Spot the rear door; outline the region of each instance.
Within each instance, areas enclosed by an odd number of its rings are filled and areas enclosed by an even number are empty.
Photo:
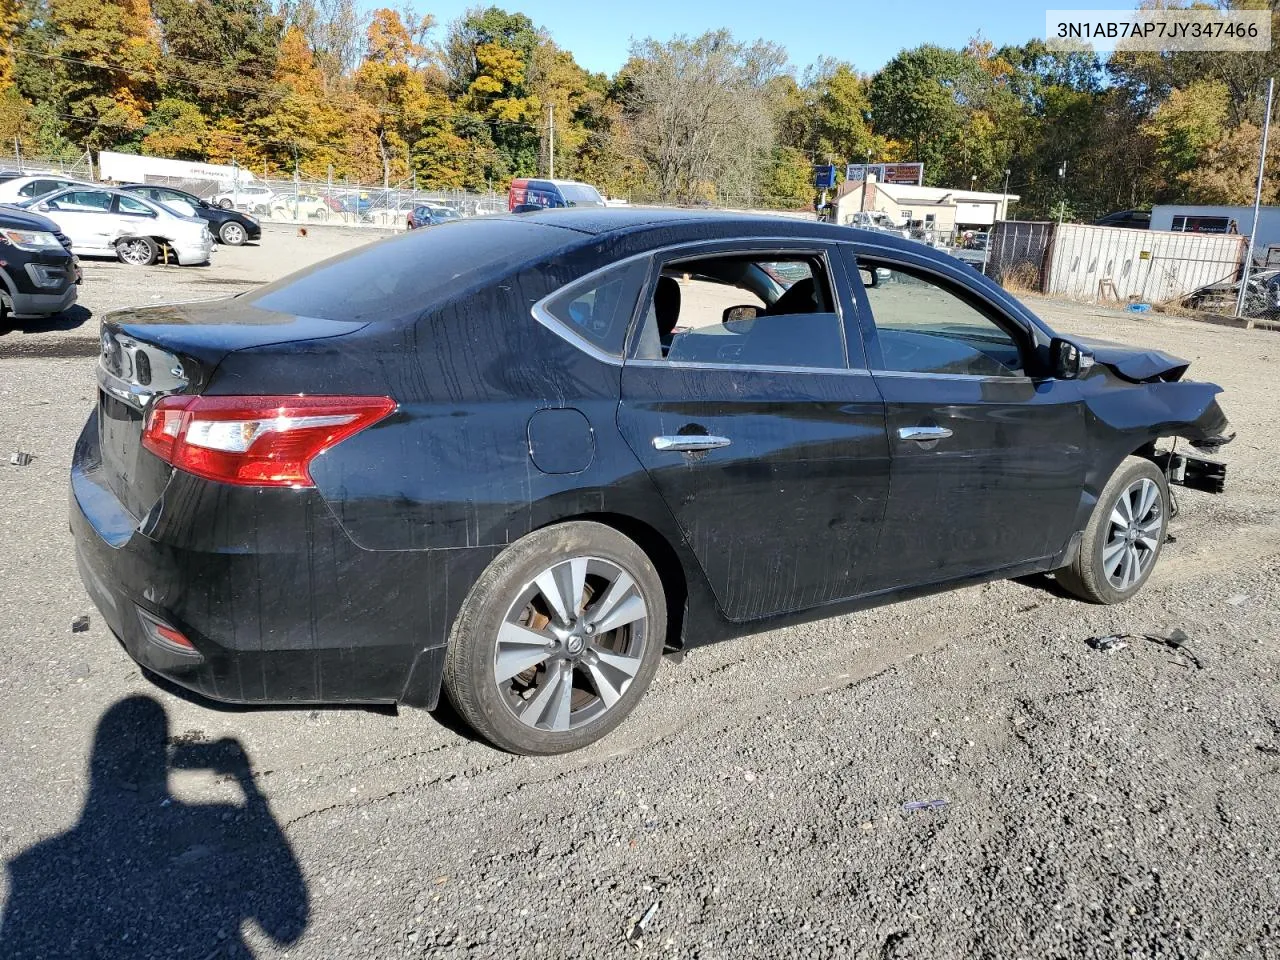
[[[1057,554],[1070,537],[1083,486],[1086,454],[1085,414],[1077,383],[1039,375],[1034,332],[965,280],[965,269],[902,253],[855,247],[861,320],[872,373],[884,399],[892,464],[891,489],[880,556],[868,585],[869,589],[892,589],[984,573]]]
[[[621,432],[657,487],[701,565],[722,612],[731,620],[744,621],[804,609],[859,594],[873,560],[888,490],[888,457],[883,404],[867,371],[838,255],[832,246],[815,242],[753,242],[702,244],[661,254],[651,275],[642,321],[623,369],[618,419]]]

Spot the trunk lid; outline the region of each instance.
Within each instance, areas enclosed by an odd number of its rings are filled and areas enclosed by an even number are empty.
[[[141,433],[147,408],[154,399],[167,394],[204,392],[222,359],[232,352],[288,342],[343,336],[360,329],[367,324],[293,316],[259,309],[239,297],[119,311],[104,319],[101,332],[101,349],[97,366],[99,440],[103,470],[108,486],[135,520],[143,518],[160,499],[174,468],[141,447]],[[268,383],[260,392],[272,392]]]

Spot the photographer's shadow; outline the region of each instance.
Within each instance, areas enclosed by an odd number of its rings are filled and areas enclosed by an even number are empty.
[[[245,749],[235,740],[169,746],[167,717],[161,704],[148,696],[132,696],[112,706],[99,721],[92,755],[88,796],[79,822],[70,831],[38,843],[9,861],[10,894],[0,925],[0,953],[7,958],[177,958],[252,957],[242,938],[242,924],[252,920],[280,945],[294,943],[306,928],[309,912],[308,893],[297,860],[252,776]],[[182,802],[171,795],[168,775],[170,767],[210,771],[239,785],[244,802],[196,804]]]

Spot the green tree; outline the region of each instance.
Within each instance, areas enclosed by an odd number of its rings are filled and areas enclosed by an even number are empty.
[[[980,69],[977,63],[959,52],[930,44],[900,53],[871,79],[869,96],[876,132],[905,144],[908,158],[924,163],[926,183],[944,183],[954,166],[952,156],[963,138],[966,116],[960,92],[971,85]]]
[[[264,143],[248,134],[256,121],[270,114],[282,92],[275,83],[282,32],[282,20],[274,14],[266,0],[153,0],[153,9],[159,25],[164,49],[159,88],[164,98],[196,104],[210,127],[210,159],[225,161],[234,157],[242,162],[261,162],[270,154]]]

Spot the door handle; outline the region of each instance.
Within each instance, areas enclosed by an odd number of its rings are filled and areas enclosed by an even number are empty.
[[[952,432],[949,428],[934,426],[914,426],[912,427],[902,427],[898,429],[898,435],[900,439],[921,442],[929,442],[952,437]]]
[[[701,452],[729,446],[731,442],[730,438],[708,435],[669,435],[652,437],[652,443],[655,449],[659,451],[692,452]]]

